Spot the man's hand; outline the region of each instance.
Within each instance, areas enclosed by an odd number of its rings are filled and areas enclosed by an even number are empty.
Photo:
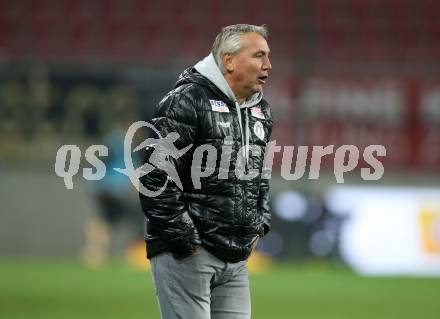
[[[252,251],[254,251],[258,243],[259,239],[259,237],[257,237],[257,238],[252,244]]]
[[[197,246],[197,247],[194,252],[193,252],[191,256],[194,256],[200,254],[202,252],[203,248],[202,246]]]
[[[180,260],[184,259],[188,257],[197,255],[202,251],[202,247],[201,245],[197,245],[191,249],[191,251],[186,252],[182,253],[184,252],[173,251],[172,253],[175,259]]]

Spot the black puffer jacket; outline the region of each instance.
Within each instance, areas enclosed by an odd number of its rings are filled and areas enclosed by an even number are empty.
[[[150,190],[158,190],[168,181],[166,189],[157,197],[148,197],[140,194],[140,201],[146,217],[147,228],[146,237],[148,259],[166,250],[181,258],[188,256],[200,245],[222,260],[232,262],[244,260],[250,255],[253,243],[268,232],[270,225],[269,198],[269,184],[267,179],[261,179],[261,174],[250,180],[242,180],[237,177],[235,171],[243,141],[246,122],[249,128],[248,142],[253,149],[245,161],[245,172],[253,168],[261,173],[266,145],[269,141],[272,129],[272,117],[269,105],[265,100],[260,100],[258,104],[240,109],[242,120],[238,120],[238,106],[215,85],[194,68],[190,68],[181,75],[173,90],[166,95],[157,107],[154,113],[152,123],[160,132],[161,136],[165,137],[172,132],[176,132],[181,136],[174,144],[178,149],[182,149],[190,144],[194,144],[185,154],[176,159],[169,157],[169,161],[174,164],[183,186],[183,191],[170,179],[164,171],[157,169],[141,178],[141,183]],[[199,190],[194,186],[191,177],[191,167],[194,151],[201,144],[213,145],[217,151],[217,158],[214,173],[207,177],[202,177]],[[229,170],[222,180],[218,178],[222,148],[231,150],[231,158]],[[233,140],[232,144],[224,141],[227,136],[231,136]],[[204,161],[201,168],[210,169]],[[146,152],[151,155],[152,147]]]

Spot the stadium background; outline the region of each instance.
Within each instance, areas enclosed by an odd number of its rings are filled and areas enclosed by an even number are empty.
[[[82,168],[90,167],[83,154],[91,144],[114,144],[115,161],[108,166],[120,164],[118,156],[123,141],[119,133],[135,120],[148,120],[153,107],[172,86],[181,71],[207,55],[214,38],[222,26],[235,23],[268,24],[273,69],[264,94],[272,104],[276,123],[272,138],[281,146],[356,145],[362,151],[368,144],[383,144],[388,154],[382,159],[386,174],[378,181],[362,181],[360,169],[366,165],[361,159],[357,169],[345,175],[344,189],[336,184],[333,155],[324,157],[319,179],[309,180],[306,175],[294,181],[287,181],[279,175],[281,156],[275,156],[275,170],[271,181],[273,232],[260,243],[251,263],[254,318],[301,318],[437,318],[440,309],[440,239],[440,1],[429,0],[239,1],[235,2],[110,0],[98,1],[2,0],[0,6],[0,313],[4,318],[134,317],[157,318],[158,314],[142,243],[142,216],[134,190],[125,178],[91,183],[82,178]],[[54,171],[56,151],[64,144],[77,144],[82,151],[81,169],[74,179],[74,190],[68,190]],[[116,222],[109,235],[93,236],[107,231],[94,224],[99,210],[98,194],[108,186],[122,197],[124,216]],[[110,261],[84,258],[88,240],[109,248]]]

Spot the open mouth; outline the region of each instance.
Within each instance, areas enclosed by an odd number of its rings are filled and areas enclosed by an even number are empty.
[[[258,82],[261,84],[265,84],[265,82],[268,77],[267,75],[263,76],[258,77]]]

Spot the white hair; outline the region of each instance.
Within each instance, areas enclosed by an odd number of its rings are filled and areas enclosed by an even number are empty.
[[[222,62],[222,55],[226,53],[233,54],[239,51],[242,47],[242,41],[241,36],[246,33],[256,33],[262,35],[266,40],[268,37],[268,30],[265,24],[260,26],[246,24],[237,24],[224,27],[218,35],[217,35],[212,47],[212,53],[216,63],[222,73],[222,74],[226,74],[226,70]]]

